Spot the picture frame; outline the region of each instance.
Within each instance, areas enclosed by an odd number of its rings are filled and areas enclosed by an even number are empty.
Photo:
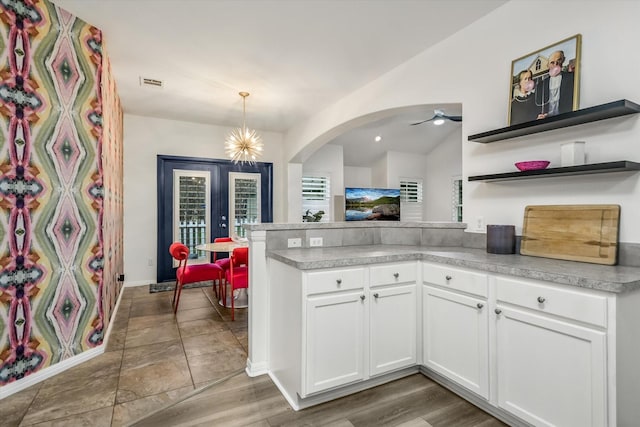
[[[509,89],[508,125],[510,126],[577,110],[579,106],[579,88],[581,45],[581,34],[578,34],[542,48],[512,61],[511,66]]]

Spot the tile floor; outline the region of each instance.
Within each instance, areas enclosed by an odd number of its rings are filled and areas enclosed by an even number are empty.
[[[148,294],[148,286],[125,289],[105,353],[97,357],[0,401],[0,427],[25,426],[103,427],[118,426],[154,427],[159,426],[338,426],[343,427],[366,426],[437,427],[461,426],[476,427],[496,427],[504,424],[422,375],[418,374],[298,412],[292,410],[268,376],[252,378],[242,373],[221,384],[213,384],[218,380],[243,369],[246,362],[248,342],[247,329],[247,310],[237,309],[235,322],[230,322],[230,310],[216,304],[210,287],[183,290],[178,313],[174,318],[171,306],[172,292]]]
[[[105,353],[97,357],[0,401],[0,423],[3,427],[16,426],[119,426],[126,425],[199,387],[244,367],[246,362],[248,342],[246,309],[236,309],[236,322],[230,322],[230,310],[213,303],[214,297],[210,287],[183,290],[177,317],[173,315],[171,304],[172,292],[148,293],[148,286],[125,288]]]

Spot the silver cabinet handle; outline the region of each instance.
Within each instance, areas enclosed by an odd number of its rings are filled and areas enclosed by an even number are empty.
[[[476,305],[478,309],[482,309],[484,305],[485,304],[480,303],[476,303],[478,304]]]
[[[445,277],[446,281],[450,281],[452,278],[452,276],[448,275],[446,276]]]
[[[496,312],[494,313],[498,315],[502,313],[502,310],[498,308],[497,307],[494,311]]]
[[[341,285],[342,281],[342,279],[336,279],[336,283],[337,285]]]
[[[380,296],[379,295],[378,293],[374,293],[373,295],[376,299]]]
[[[366,297],[364,296],[366,295],[362,295],[361,294],[360,299],[364,301]]]
[[[544,297],[540,296],[537,299],[538,303],[542,304],[543,303],[547,300]]]
[[[397,279],[398,279],[399,275],[400,274],[396,272],[396,273],[393,274],[394,278]]]

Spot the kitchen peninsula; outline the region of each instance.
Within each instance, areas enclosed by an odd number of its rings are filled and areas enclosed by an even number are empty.
[[[251,250],[248,374],[268,373],[296,410],[420,371],[512,425],[628,425],[640,417],[637,401],[640,385],[635,363],[640,357],[638,330],[640,295],[640,267],[607,266],[512,255],[486,254],[482,234],[464,233],[464,224],[454,223],[377,223],[283,224],[248,225]],[[313,237],[322,237],[324,247],[286,249],[288,239],[299,238],[306,244]]]

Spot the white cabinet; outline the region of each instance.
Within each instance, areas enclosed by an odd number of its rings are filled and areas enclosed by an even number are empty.
[[[452,380],[483,397],[489,399],[489,369],[488,310],[487,304],[484,300],[428,286],[423,286],[423,361],[424,365]]]
[[[607,376],[606,331],[585,324],[606,325],[606,298],[602,295],[589,294],[545,285],[541,283],[505,278],[496,278],[497,305],[495,311],[498,406],[536,426],[558,426],[595,427],[607,425]]]
[[[370,376],[378,375],[406,367],[415,365],[417,360],[417,287],[417,262],[408,263],[393,263],[371,266],[369,270],[369,331],[370,352],[369,363]]]
[[[417,262],[406,263],[394,263],[365,267],[324,270],[305,273],[302,280],[306,285],[304,294],[306,298],[302,363],[303,379],[300,395],[303,397],[403,368],[416,365],[417,316],[416,287]]]
[[[370,309],[370,375],[377,375],[416,364],[416,337],[417,333],[416,304],[416,283],[406,285],[398,285],[381,288],[370,289],[369,305]]]
[[[339,397],[408,374],[421,359],[423,371],[481,407],[502,416],[509,423],[525,422],[535,426],[633,426],[640,419],[638,362],[640,351],[637,326],[640,322],[640,291],[617,294],[485,272],[428,262],[411,262],[305,271],[271,260],[270,271],[269,318],[270,344],[269,373],[292,406],[298,409]]]
[[[365,324],[363,291],[308,297],[306,305],[306,362],[304,366],[306,373],[305,377],[303,395],[314,393],[364,379],[364,350]]]
[[[423,364],[427,367],[486,399],[489,399],[489,341],[488,328],[487,275],[455,268],[423,264],[423,283],[422,296]]]

